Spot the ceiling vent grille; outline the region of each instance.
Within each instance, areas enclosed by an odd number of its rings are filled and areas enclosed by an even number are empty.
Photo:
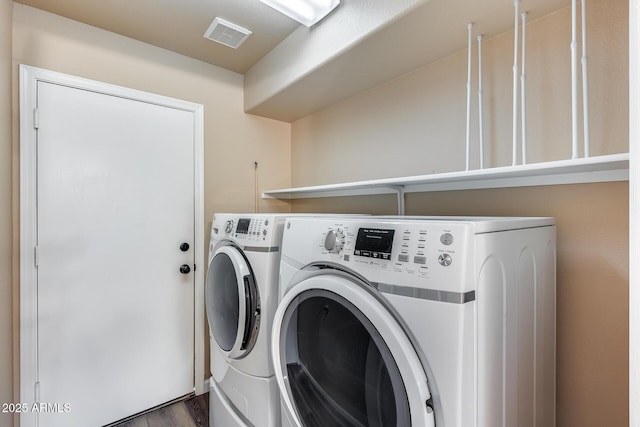
[[[229,47],[236,49],[243,44],[243,43],[252,33],[251,31],[218,17],[216,17],[211,24],[203,36],[208,39],[222,44]]]

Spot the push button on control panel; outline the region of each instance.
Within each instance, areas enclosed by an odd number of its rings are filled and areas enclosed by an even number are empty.
[[[399,254],[398,257],[398,261],[401,262],[409,262],[409,255],[407,254]]]
[[[419,264],[426,264],[426,257],[424,256],[414,256],[414,263]]]

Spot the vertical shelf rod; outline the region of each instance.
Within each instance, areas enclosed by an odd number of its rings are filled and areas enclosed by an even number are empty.
[[[480,165],[480,169],[484,169],[484,140],[483,117],[483,98],[482,75],[482,43],[483,35],[477,35],[478,47],[478,93],[479,115],[479,149]]]
[[[513,166],[517,165],[517,149],[518,127],[518,82],[519,78],[518,73],[518,44],[519,22],[520,17],[519,14],[519,0],[514,0],[515,13],[514,38],[514,53],[513,76],[513,113],[512,156],[512,164]]]
[[[584,149],[584,157],[590,157],[590,142],[589,119],[588,94],[588,83],[587,66],[588,62],[587,57],[587,45],[586,22],[586,0],[582,0],[581,6],[582,10],[582,57],[581,61],[582,71],[583,97],[583,127]]]
[[[472,37],[472,31],[473,23],[467,23],[468,37],[468,56],[467,79],[467,89],[466,122],[466,150],[465,170],[469,171],[470,167],[470,124],[471,102],[471,59]]]
[[[577,107],[578,103],[577,58],[577,38],[576,17],[577,13],[576,6],[577,0],[572,0],[572,26],[571,30],[572,38],[570,46],[571,56],[571,81],[572,103],[572,159],[578,158],[578,114]]]
[[[526,129],[527,131],[526,122],[526,73],[525,69],[526,59],[526,27],[527,11],[521,13],[522,23],[522,46],[521,69],[521,111],[521,149],[522,163],[523,165],[527,164],[527,148]]]

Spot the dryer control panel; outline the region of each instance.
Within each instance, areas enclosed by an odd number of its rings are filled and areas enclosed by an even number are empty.
[[[281,242],[282,230],[284,223],[285,217],[274,214],[227,214],[223,213],[214,215],[211,228],[211,241],[210,246],[213,247],[215,243],[223,239],[232,241],[241,246],[260,247],[279,247]]]
[[[241,238],[249,240],[262,241],[266,240],[269,228],[269,218],[238,218],[234,229],[232,226],[232,233],[235,238]]]
[[[413,219],[378,219],[374,221],[362,219],[315,219],[297,218],[289,219],[285,228],[283,246],[283,256],[294,260],[301,265],[326,262],[343,265],[347,268],[357,272],[372,282],[446,290],[460,289],[469,285],[464,276],[470,272],[473,260],[469,242],[474,233],[472,224],[465,222],[432,221]]]

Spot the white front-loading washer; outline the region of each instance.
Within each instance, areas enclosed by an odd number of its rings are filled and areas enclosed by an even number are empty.
[[[275,427],[280,425],[280,402],[271,359],[270,340],[272,321],[278,298],[278,273],[282,233],[285,216],[276,214],[215,214],[212,221],[208,269],[205,290],[206,309],[211,338],[210,425],[217,427],[239,427],[252,426]]]
[[[555,227],[553,218],[327,218],[317,219],[291,218],[285,222],[280,273],[280,302],[273,322],[272,349],[275,374],[281,394],[283,426],[362,426],[467,427],[528,426],[543,427],[555,426]]]

